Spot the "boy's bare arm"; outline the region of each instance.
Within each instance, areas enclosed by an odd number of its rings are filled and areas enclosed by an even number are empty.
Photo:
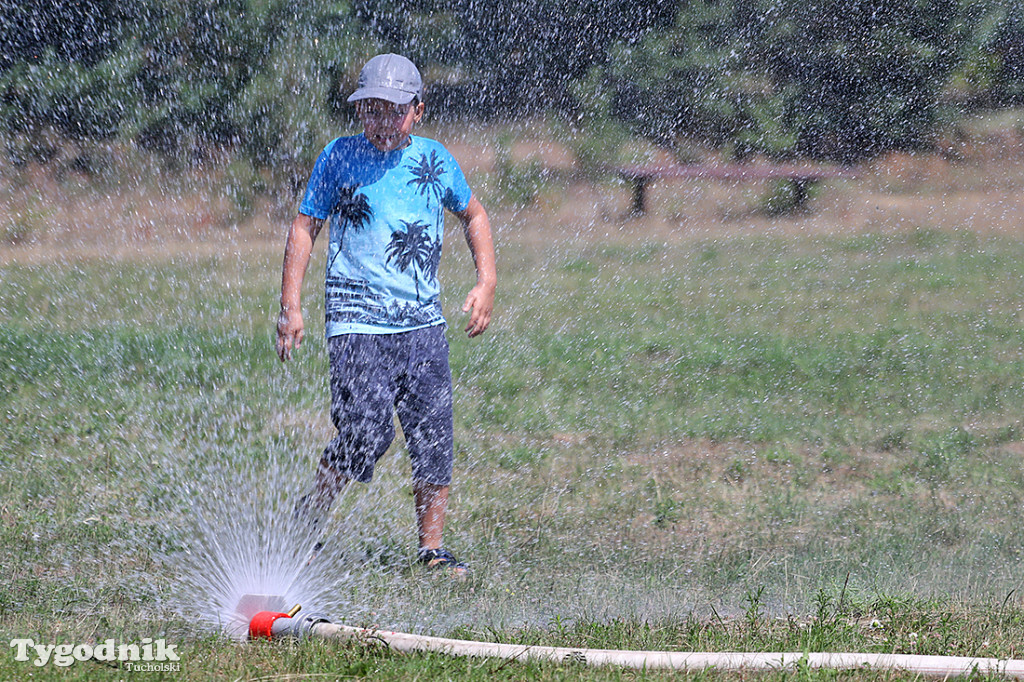
[[[304,324],[301,309],[301,288],[311,255],[313,245],[323,225],[323,221],[300,213],[293,220],[286,243],[282,275],[281,297],[280,301],[281,307],[277,325],[277,352],[282,362],[291,359],[293,349],[300,347],[304,334]]]
[[[470,291],[462,308],[463,312],[470,313],[470,318],[465,329],[469,336],[474,337],[484,332],[489,325],[493,310],[496,282],[496,261],[492,235],[488,216],[482,205],[474,196],[465,210],[457,215],[462,222],[464,233],[475,263],[477,274],[477,283]]]

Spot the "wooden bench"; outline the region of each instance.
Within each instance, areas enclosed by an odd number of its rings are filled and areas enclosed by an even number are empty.
[[[804,164],[735,164],[632,165],[616,168],[618,175],[633,184],[632,213],[638,215],[645,213],[647,187],[655,180],[667,178],[707,178],[729,180],[752,180],[781,179],[790,181],[793,185],[795,206],[801,207],[806,204],[809,189],[813,183],[824,179],[857,177],[857,170],[848,167]]]

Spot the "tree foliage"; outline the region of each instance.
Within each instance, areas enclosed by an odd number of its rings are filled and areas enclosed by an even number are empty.
[[[137,44],[125,28],[136,19],[132,11],[114,0],[85,0],[79,3],[55,4],[38,0],[0,0],[0,120],[6,133],[36,135],[42,128],[49,128],[68,138],[106,138],[117,134],[123,122],[138,105],[137,92],[132,80],[142,61]]]
[[[184,163],[199,161],[225,146],[241,152],[257,166],[287,167],[320,151],[338,104],[338,93],[352,66],[374,52],[374,41],[353,38],[357,22],[349,4],[305,0],[94,0],[70,6],[32,0],[27,4],[0,0],[5,6],[0,32],[0,126],[9,138],[18,138],[25,149],[44,155],[50,132],[77,139],[99,139],[118,135]]]
[[[813,5],[789,0],[774,0],[765,12],[771,21],[760,33],[757,60],[776,85],[790,86],[791,127],[796,135],[797,151],[803,155],[852,162],[888,149],[913,149],[925,146],[933,130],[941,93],[954,67],[960,40],[954,30],[959,14],[956,0],[821,0]]]
[[[126,139],[186,164],[205,159],[219,149],[230,149],[257,169],[275,169],[294,179],[335,131],[360,65],[378,50],[403,52],[419,64],[427,80],[429,107],[443,116],[513,118],[554,110],[599,127],[615,122],[667,146],[693,139],[736,156],[805,157],[851,162],[891,149],[926,147],[946,105],[997,106],[1019,103],[1024,97],[1024,10],[1008,0],[661,0],[638,4],[630,0],[195,0],[81,0],[72,4],[24,0],[0,0],[0,128],[12,151],[44,159],[54,139]]]
[[[886,150],[924,147],[934,129],[943,93],[962,56],[960,48],[971,33],[963,30],[963,13],[955,0],[819,0],[813,4],[795,0],[696,0],[684,3],[673,28],[652,33],[637,45],[617,45],[610,60],[589,77],[609,92],[607,114],[626,123],[638,133],[668,144],[686,137],[730,150],[739,158],[758,152],[772,157],[803,156],[851,163]]]

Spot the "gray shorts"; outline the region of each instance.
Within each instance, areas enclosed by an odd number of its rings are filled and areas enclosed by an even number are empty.
[[[396,412],[410,453],[413,480],[436,485],[449,485],[452,477],[453,443],[452,386],[444,324],[393,334],[348,334],[328,338],[331,373],[331,416],[338,433],[325,449],[321,462],[349,479],[368,482],[372,479],[375,464],[395,439],[394,416]]]

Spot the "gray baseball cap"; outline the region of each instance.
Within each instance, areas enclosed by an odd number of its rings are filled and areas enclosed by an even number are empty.
[[[422,79],[416,66],[408,59],[402,56],[388,53],[375,56],[363,66],[358,79],[357,88],[348,98],[349,102],[365,99],[382,99],[397,104],[407,104],[417,97],[422,99]]]

